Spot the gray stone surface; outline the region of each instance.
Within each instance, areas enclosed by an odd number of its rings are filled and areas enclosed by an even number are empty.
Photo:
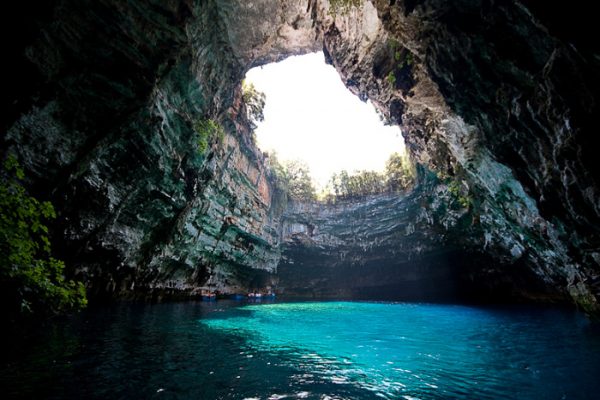
[[[326,247],[357,245],[381,249],[390,265],[419,248],[423,258],[447,247],[468,254],[486,254],[489,264],[466,270],[484,285],[513,286],[508,292],[546,300],[570,299],[591,313],[599,313],[600,278],[600,228],[599,172],[594,159],[595,117],[598,113],[599,46],[588,41],[594,28],[589,4],[563,8],[529,1],[490,2],[478,0],[367,1],[360,7],[332,16],[327,0],[171,1],[58,0],[33,9],[18,5],[14,15],[17,28],[4,56],[10,61],[5,77],[2,150],[16,153],[27,170],[31,192],[56,204],[61,219],[53,228],[55,247],[74,274],[86,280],[92,296],[185,296],[207,285],[230,291],[272,283],[280,256],[280,217],[287,207],[285,199],[273,189],[264,160],[252,142],[240,94],[240,82],[248,68],[294,55],[322,49],[348,88],[362,99],[370,99],[389,121],[401,125],[411,156],[438,178],[424,171],[428,187],[410,195],[413,200],[379,199],[355,207],[377,215],[382,227],[366,224],[374,233],[358,244],[327,222],[323,209],[313,214],[325,235],[314,240]],[[213,141],[207,154],[199,154],[193,122],[207,118],[219,121],[227,133],[224,142]],[[453,208],[453,212],[437,216],[431,211]],[[284,225],[285,235],[302,225]]]

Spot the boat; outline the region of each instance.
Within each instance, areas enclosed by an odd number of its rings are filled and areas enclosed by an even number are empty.
[[[262,294],[258,292],[252,292],[248,293],[248,300],[255,301],[260,301],[262,298]]]
[[[233,300],[240,301],[245,299],[246,297],[245,295],[241,294],[233,294],[229,297]]]
[[[202,302],[203,301],[216,301],[216,293],[212,292],[203,291],[201,295]]]

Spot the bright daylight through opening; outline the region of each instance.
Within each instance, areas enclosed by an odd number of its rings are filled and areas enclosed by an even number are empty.
[[[383,172],[388,159],[392,153],[404,154],[404,143],[399,126],[385,126],[370,102],[364,103],[344,86],[336,70],[325,62],[322,52],[287,58],[283,61],[251,69],[246,76],[246,82],[265,94],[264,121],[259,123],[255,132],[259,147],[264,151],[275,152],[280,160],[301,160],[307,164],[317,190],[324,190],[333,174],[345,170],[350,173],[361,170]]]

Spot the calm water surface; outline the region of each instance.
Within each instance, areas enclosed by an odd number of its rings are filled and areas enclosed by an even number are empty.
[[[255,304],[240,307],[228,302],[151,305],[129,305],[93,310],[37,335],[30,346],[5,349],[5,359],[0,367],[0,398],[134,399],[423,399],[600,399],[600,331],[581,315],[571,311],[525,307],[491,308],[441,305],[344,302]]]

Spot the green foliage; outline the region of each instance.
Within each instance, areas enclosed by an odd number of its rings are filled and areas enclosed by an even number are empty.
[[[449,182],[448,185],[448,189],[454,198],[462,208],[469,208],[472,202],[470,198],[464,192],[461,188],[461,184],[459,180],[456,179]]]
[[[381,193],[385,191],[385,179],[384,175],[373,171],[365,171],[367,170],[357,171],[352,175],[343,169],[339,174],[334,174],[330,180],[329,184],[335,196],[342,198],[350,198],[364,196],[372,194]]]
[[[17,316],[35,313],[57,314],[72,309],[80,309],[87,304],[85,289],[82,283],[66,279],[63,274],[65,266],[63,262],[51,257],[51,246],[45,221],[56,217],[55,210],[50,202],[40,202],[27,194],[20,182],[24,177],[24,172],[13,155],[6,159],[1,175],[0,190],[0,284],[4,301],[14,302],[14,305],[2,304]]]
[[[406,49],[402,48],[399,42],[393,39],[391,39],[386,43],[393,52],[393,57],[395,62],[393,66],[391,71],[387,74],[386,79],[390,85],[395,87],[397,79],[396,72],[400,70],[405,70],[411,67],[414,62],[414,58],[412,53]]]
[[[396,152],[390,155],[386,162],[385,167],[386,184],[389,191],[395,191],[406,190],[412,185],[415,179],[415,169],[407,154],[402,155]]]
[[[338,177],[339,186],[334,184],[334,191],[338,191],[342,196],[349,197],[363,196],[376,193],[382,192],[384,187],[384,179],[382,175],[372,171],[361,170],[363,171],[357,171],[351,175],[344,171],[341,172]]]
[[[312,201],[316,200],[316,191],[310,175],[310,171],[307,165],[300,160],[296,160],[280,162],[277,157],[276,153],[272,152],[269,156],[271,170],[276,179],[278,185],[291,199],[302,201]]]
[[[265,153],[269,161],[268,165],[270,170],[277,181],[283,183],[286,178],[286,171],[284,166],[278,157],[276,151],[271,151],[273,152]]]
[[[395,86],[396,82],[396,77],[394,71],[392,71],[394,70],[390,71],[386,77],[386,79],[391,86]]]
[[[288,190],[290,197],[297,200],[310,201],[316,199],[316,192],[310,174],[310,169],[304,162],[297,160],[291,160],[293,161],[288,161],[284,164],[285,168],[288,185]]]
[[[353,8],[361,6],[364,0],[330,0],[330,8],[329,10],[332,15],[346,14]]]
[[[401,46],[397,40],[393,39],[388,39],[387,45],[394,53],[394,60],[401,63],[397,67],[401,68],[407,65],[411,66],[414,62],[413,54],[409,51]]]
[[[404,68],[406,66],[410,66],[414,63],[414,59],[412,53],[408,52],[405,57],[403,62],[401,66],[401,68]]]
[[[412,186],[415,178],[415,170],[407,155],[401,155],[394,152],[387,161],[385,172],[381,173],[374,171],[360,170],[351,174],[345,170],[333,174],[329,181],[327,186],[318,196],[311,178],[308,166],[304,163],[297,160],[280,162],[275,152],[268,154],[270,169],[280,189],[287,193],[290,198],[303,201],[311,201],[315,200],[326,201],[333,201],[337,198],[347,199],[388,192],[395,192],[407,190]]]
[[[373,171],[357,171],[351,174],[344,170],[337,174],[334,173],[328,184],[329,193],[330,197],[346,199],[387,192],[394,192],[406,190],[411,186],[414,180],[415,173],[412,164],[406,155],[401,155],[394,152],[386,162],[386,168],[384,173],[380,173]]]
[[[252,125],[251,128],[254,129],[256,128],[256,123],[264,121],[264,109],[266,98],[265,94],[257,90],[252,83],[246,83],[244,80],[242,83],[242,95],[246,108],[247,115],[248,119]]]
[[[223,142],[225,133],[222,127],[218,123],[211,119],[203,119],[205,120],[200,120],[194,123],[194,129],[198,135],[197,143],[200,154],[205,154],[209,148],[209,144],[217,140],[221,143]]]

